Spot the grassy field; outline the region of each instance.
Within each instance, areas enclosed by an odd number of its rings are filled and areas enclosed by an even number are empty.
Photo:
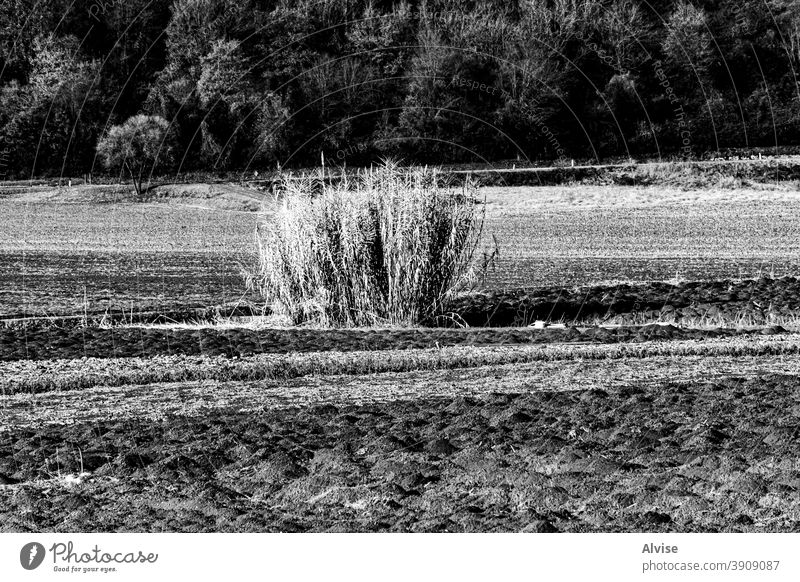
[[[0,197],[0,227],[4,234],[0,243],[0,315],[31,314],[46,315],[104,311],[113,308],[139,311],[166,310],[181,306],[206,306],[239,300],[243,294],[242,269],[251,269],[254,263],[254,232],[258,215],[251,208],[262,208],[252,197],[235,209],[220,209],[218,198],[225,198],[225,193],[173,196],[149,202],[113,202],[116,193],[92,190],[69,196],[51,190]],[[198,187],[188,193],[197,194]]]
[[[535,285],[587,285],[609,281],[695,280],[700,279],[749,278],[765,273],[780,276],[796,272],[800,258],[800,194],[786,189],[684,190],[655,187],[600,187],[582,186],[543,188],[486,188],[487,210],[487,232],[495,234],[501,250],[498,272],[490,280],[490,285],[513,287]]]
[[[796,273],[800,262],[800,195],[786,185],[720,190],[689,190],[676,188],[605,186],[485,188],[486,202],[485,249],[491,249],[496,239],[500,254],[495,271],[490,272],[484,286],[495,289],[543,285],[590,285],[606,281],[637,281],[739,278]],[[87,311],[100,312],[113,306],[149,311],[160,306],[215,304],[242,299],[242,269],[254,269],[257,214],[251,210],[262,195],[192,187],[138,203],[109,203],[117,194],[93,190],[59,195],[51,190],[7,195],[0,200],[0,282],[0,316],[24,312],[47,314]]]
[[[254,264],[256,209],[266,202],[263,194],[225,185],[164,188],[135,203],[121,188],[29,189],[0,195],[0,316],[75,314],[80,320],[5,321],[0,328],[0,531],[782,531],[800,531],[800,422],[800,336],[785,331],[800,318],[800,280],[794,278],[800,268],[800,194],[789,185],[733,185],[729,188],[590,186],[486,188],[485,246],[499,245],[499,262],[480,296],[470,296],[475,327],[355,329],[280,327],[275,320],[227,318],[153,325],[101,319],[110,309],[168,311],[258,300],[244,290],[242,271]],[[482,320],[524,325],[539,320],[538,327],[479,327]],[[684,279],[708,281],[675,285],[654,282]],[[565,325],[545,327],[551,318]]]

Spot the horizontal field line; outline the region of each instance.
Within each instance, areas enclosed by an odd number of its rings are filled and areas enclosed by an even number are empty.
[[[465,397],[479,398],[498,393],[514,394],[540,392],[614,390],[635,386],[668,390],[671,386],[774,375],[796,378],[800,375],[800,358],[777,356],[724,356],[711,358],[703,356],[655,356],[646,361],[639,359],[575,360],[569,361],[557,360],[480,366],[473,368],[426,370],[373,374],[304,376],[286,380],[232,381],[207,380],[139,385],[99,386],[86,390],[59,391],[40,394],[21,393],[0,396],[0,433],[26,428],[127,419],[163,421],[177,417],[202,417],[215,412],[252,413],[267,409],[302,407],[323,404],[339,406],[364,405],[383,402]]]
[[[260,354],[242,357],[173,355],[121,358],[90,358],[41,361],[19,360],[0,363],[0,395],[88,389],[98,386],[114,386],[201,381],[229,382],[267,380],[289,380],[306,376],[357,375],[460,369],[540,362],[592,361],[653,358],[794,356],[800,354],[800,334],[776,336],[751,336],[697,340],[651,341],[633,343],[577,344],[572,343],[502,346],[456,346],[376,351],[333,351],[278,354]]]

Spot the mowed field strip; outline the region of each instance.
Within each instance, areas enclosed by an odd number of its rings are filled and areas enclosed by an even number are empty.
[[[88,389],[98,386],[115,386],[207,380],[220,382],[258,380],[290,380],[310,376],[362,375],[442,370],[518,364],[582,361],[599,362],[614,360],[647,361],[661,357],[683,358],[696,357],[709,359],[731,357],[791,357],[800,355],[800,334],[761,337],[757,335],[716,339],[625,342],[606,344],[552,344],[499,346],[453,346],[430,348],[338,351],[296,352],[277,354],[267,353],[231,358],[222,356],[156,355],[148,357],[56,359],[48,360],[15,360],[0,362],[0,392],[2,396]]]
[[[216,410],[241,411],[325,404],[358,404],[427,398],[479,397],[495,393],[520,393],[623,388],[629,386],[709,382],[774,374],[800,376],[800,334],[775,338],[710,340],[698,342],[649,342],[632,345],[587,345],[498,348],[454,348],[376,352],[334,353],[257,357],[238,360],[163,357],[94,361],[88,360],[4,363],[1,369],[5,379],[0,405],[3,415],[0,431],[51,424],[64,424],[126,418],[165,419],[173,416],[198,417]],[[144,383],[143,368],[181,373],[201,379],[173,382]],[[228,381],[239,367],[248,368],[247,373],[264,379],[245,381]],[[67,389],[37,392],[35,384],[46,380]],[[116,370],[115,374],[93,373],[92,368]],[[24,378],[34,372],[40,376],[28,378],[27,390]],[[126,372],[130,381],[139,378],[140,382],[125,383]]]

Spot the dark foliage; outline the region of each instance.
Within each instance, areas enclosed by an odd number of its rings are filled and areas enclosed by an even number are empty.
[[[322,152],[329,164],[353,166],[372,162],[381,156],[399,156],[407,162],[483,162],[503,159],[546,160],[668,155],[686,158],[727,148],[796,145],[800,140],[800,95],[795,74],[800,63],[800,2],[788,0],[743,4],[738,0],[648,3],[640,0],[462,1],[298,0],[51,0],[0,0],[0,140],[5,176],[76,175],[103,171],[95,150],[99,140],[135,114],[165,118],[176,154],[169,172],[259,170],[319,164]]]

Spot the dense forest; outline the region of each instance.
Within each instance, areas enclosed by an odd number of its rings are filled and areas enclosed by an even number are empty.
[[[0,0],[0,149],[7,178],[104,172],[97,145],[114,127],[135,116],[156,116],[167,130],[162,145],[165,171],[249,171],[318,164],[322,155],[333,164],[360,165],[383,155],[430,163],[517,160],[599,159],[617,156],[692,156],[728,148],[800,144],[800,0],[767,0],[747,3],[737,0],[498,0],[482,2],[343,0]]]

